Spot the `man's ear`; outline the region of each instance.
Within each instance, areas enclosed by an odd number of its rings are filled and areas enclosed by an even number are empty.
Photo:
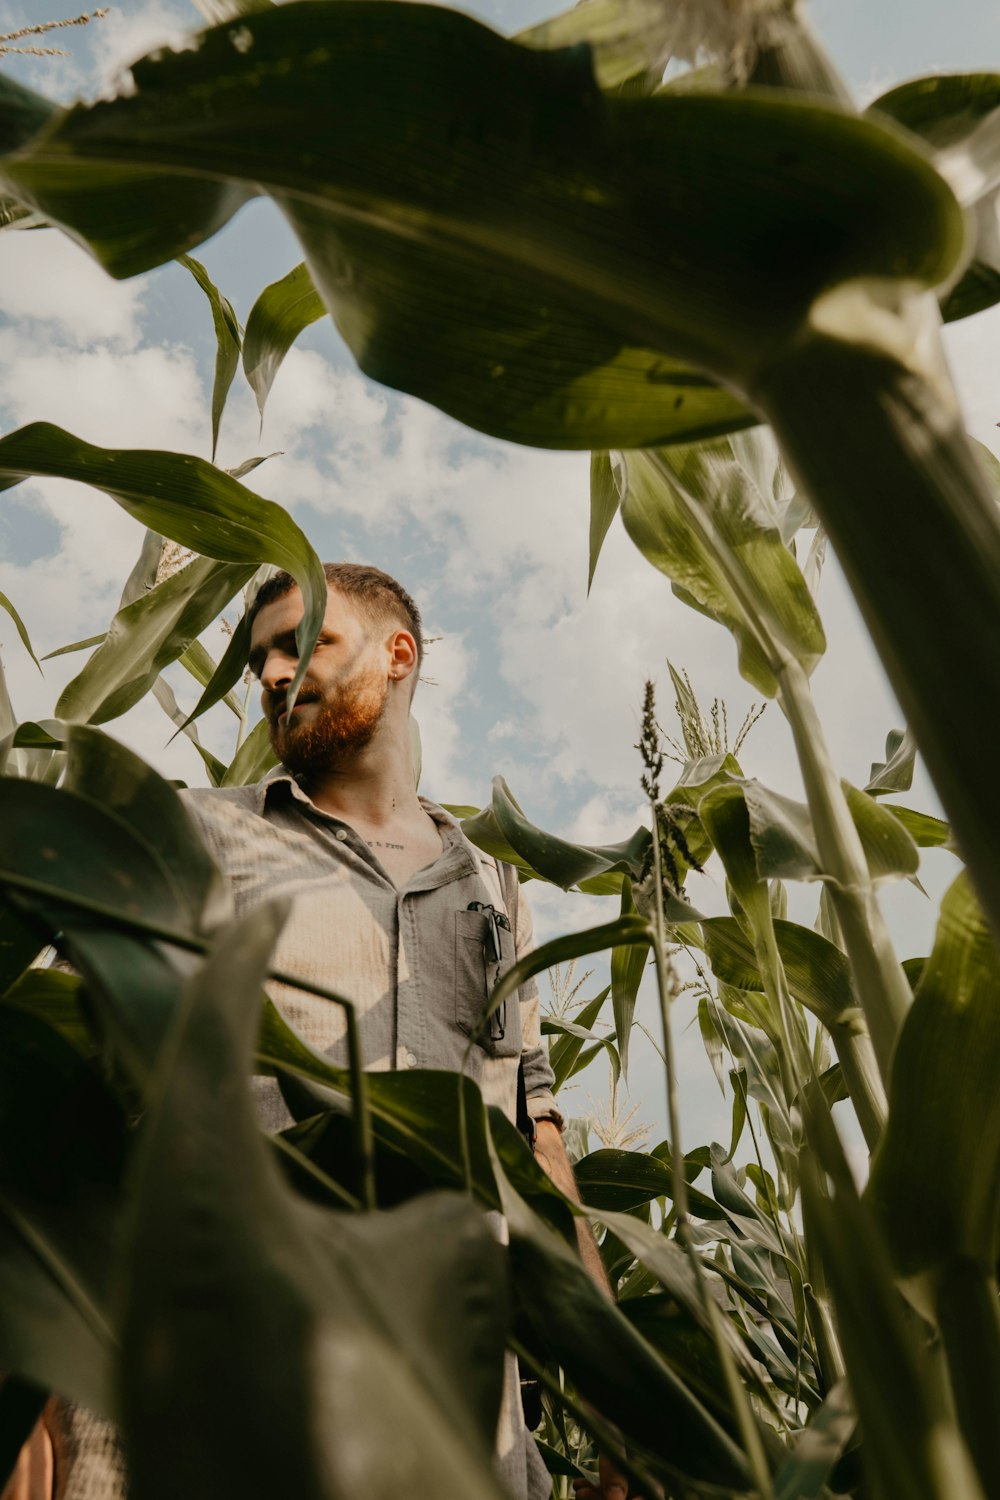
[[[390,677],[395,680],[402,681],[408,678],[418,670],[418,653],[415,639],[411,633],[404,629],[396,629],[389,638],[388,643],[390,658]]]

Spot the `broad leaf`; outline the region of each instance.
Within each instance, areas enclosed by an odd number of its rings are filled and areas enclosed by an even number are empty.
[[[278,370],[291,345],[303,330],[326,314],[327,310],[315,288],[305,264],[300,264],[278,281],[271,284],[260,293],[248,317],[243,344],[243,370],[256,398],[261,423],[266,402]]]
[[[255,783],[263,778],[278,762],[270,741],[267,720],[262,718],[248,734],[222,777],[221,786],[240,786]]]
[[[306,611],[296,633],[301,657],[289,694],[294,697],[304,675],[326,609],[327,587],[322,565],[297,524],[279,505],[260,497],[205,461],[188,455],[142,450],[114,450],[95,447],[50,424],[34,423],[0,439],[0,491],[34,476],[50,476],[84,482],[102,490],[147,527],[218,561],[256,569],[265,561],[291,572],[302,592]]]
[[[285,910],[272,904],[253,911],[228,931],[188,987],[183,1018],[161,1072],[158,1102],[148,1121],[133,1181],[134,1215],[128,1257],[122,1380],[132,1488],[140,1500],[185,1494],[200,1500],[234,1489],[251,1498],[292,1491],[308,1500],[339,1500],[355,1491],[362,1475],[367,1493],[388,1500],[418,1471],[441,1497],[502,1497],[489,1460],[499,1401],[505,1326],[502,1253],[476,1208],[457,1197],[429,1196],[392,1214],[345,1218],[299,1201],[284,1183],[256,1124],[247,1076],[258,1016],[245,997],[259,992]],[[441,1298],[455,1310],[450,1329],[440,1328]]]
[[[602,1149],[588,1155],[575,1164],[574,1171],[583,1202],[588,1206],[601,1211],[626,1211],[659,1197],[674,1198],[673,1167],[656,1157],[638,1152],[610,1149]],[[688,1186],[688,1206],[694,1218],[717,1220],[724,1217],[724,1210],[708,1196]]]
[[[113,1252],[120,1183],[127,1142],[127,1128],[122,1109],[77,1051],[42,1019],[5,1004],[0,1009],[0,1289],[5,1314],[0,1322],[0,1364],[109,1416],[114,1413],[114,1327],[111,1313]]]
[[[202,556],[179,570],[117,612],[98,648],[77,676],[64,688],[56,704],[56,715],[67,721],[103,723],[122,715],[150,691],[165,667],[184,654],[245,583],[253,570],[248,566],[217,562]]]
[[[728,628],[737,640],[741,674],[768,696],[774,696],[782,653],[791,653],[809,672],[825,650],[825,639],[813,598],[748,471],[738,462],[730,442],[722,438],[714,443],[627,454],[627,480],[621,515],[630,537],[645,557],[671,579],[676,594]]]
[[[574,844],[538,828],[527,820],[503,778],[494,777],[491,807],[462,822],[463,831],[471,841],[486,852],[514,864],[531,875],[567,889],[575,885],[592,894],[614,894],[621,889],[623,875],[638,875],[649,840],[649,832],[641,827],[628,840],[610,846],[585,846]]]
[[[584,1398],[592,1402],[606,1418],[619,1424],[625,1435],[658,1454],[666,1454],[672,1469],[721,1484],[741,1487],[747,1483],[745,1461],[734,1441],[598,1289],[574,1253],[528,1208],[494,1158],[494,1166],[510,1236],[510,1253],[517,1298],[540,1346],[563,1369]]]
[[[754,419],[733,396],[690,372],[691,363],[730,377],[764,367],[822,288],[864,275],[903,277],[924,285],[942,280],[962,250],[961,212],[943,181],[900,132],[792,93],[663,94],[645,100],[602,96],[586,49],[535,53],[446,8],[348,7],[322,2],[286,6],[206,32],[195,49],[135,63],[129,94],[67,113],[35,140],[31,128],[48,106],[12,92],[3,134],[14,150],[1,162],[6,188],[74,232],[115,275],[135,274],[206,239],[253,192],[270,192],[298,232],[314,282],[367,374],[435,402],[463,421],[519,441],[553,446],[610,447],[699,439]],[[851,192],[831,199],[830,180],[850,182]]]
[[[869,113],[886,115],[923,138],[936,149],[946,172],[950,155],[966,143],[989,114],[1000,107],[1000,74],[994,73],[938,74],[911,80],[885,93],[868,106]],[[972,211],[974,234],[971,261],[956,284],[946,284],[941,307],[945,321],[960,319],[994,305],[1000,298],[1000,228],[997,220],[999,196],[986,179],[966,203]]]

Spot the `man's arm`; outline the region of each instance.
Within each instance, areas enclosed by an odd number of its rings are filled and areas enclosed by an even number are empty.
[[[559,1126],[549,1119],[543,1118],[535,1122],[535,1155],[543,1169],[553,1182],[566,1196],[579,1204],[580,1198],[572,1166],[567,1155]],[[581,1215],[575,1221],[581,1260],[595,1283],[608,1298],[612,1300],[612,1291],[597,1244],[589,1224]]]

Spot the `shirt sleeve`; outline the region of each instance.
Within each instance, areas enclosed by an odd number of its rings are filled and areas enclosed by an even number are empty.
[[[562,1130],[564,1122],[553,1091],[555,1080],[540,1027],[540,1001],[536,980],[532,978],[520,987],[519,993],[522,1034],[522,1056],[528,1112],[533,1120],[549,1119]],[[530,908],[523,894],[523,886],[518,886],[517,953],[518,960],[534,948],[533,923]]]

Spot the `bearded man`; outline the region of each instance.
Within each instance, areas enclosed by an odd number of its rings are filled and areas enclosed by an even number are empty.
[[[411,759],[410,708],[424,650],[419,611],[401,585],[375,567],[327,564],[328,600],[323,626],[294,704],[288,711],[285,696],[299,666],[295,633],[304,611],[302,595],[291,576],[281,572],[263,585],[253,602],[249,667],[261,684],[262,704],[280,766],[256,786],[188,790],[183,796],[216,862],[230,881],[238,913],[280,893],[292,896],[291,909],[273,958],[275,968],[342,992],[356,1006],[364,1065],[372,1069],[462,1068],[470,1038],[475,1041],[464,1067],[486,1099],[516,1119],[520,1074],[539,1161],[563,1190],[574,1192],[547,1055],[541,1039],[537,988],[532,980],[482,1030],[479,1023],[496,974],[531,946],[531,917],[515,883],[506,883],[497,862],[472,846],[450,814],[416,793]],[[515,1360],[509,1356],[496,1446],[498,1470],[517,1500],[541,1500],[551,1494],[551,1481],[522,1421]],[[305,1041],[340,1063],[346,1062],[345,1021],[341,1009],[290,986],[270,985],[270,994]],[[275,1080],[253,1079],[264,1128],[278,1131],[292,1122]],[[602,1491],[581,1487],[581,1499],[625,1500],[626,1482],[602,1462]],[[608,1290],[596,1245],[584,1232],[580,1249],[594,1277]],[[499,964],[483,966],[487,925],[500,945]]]

